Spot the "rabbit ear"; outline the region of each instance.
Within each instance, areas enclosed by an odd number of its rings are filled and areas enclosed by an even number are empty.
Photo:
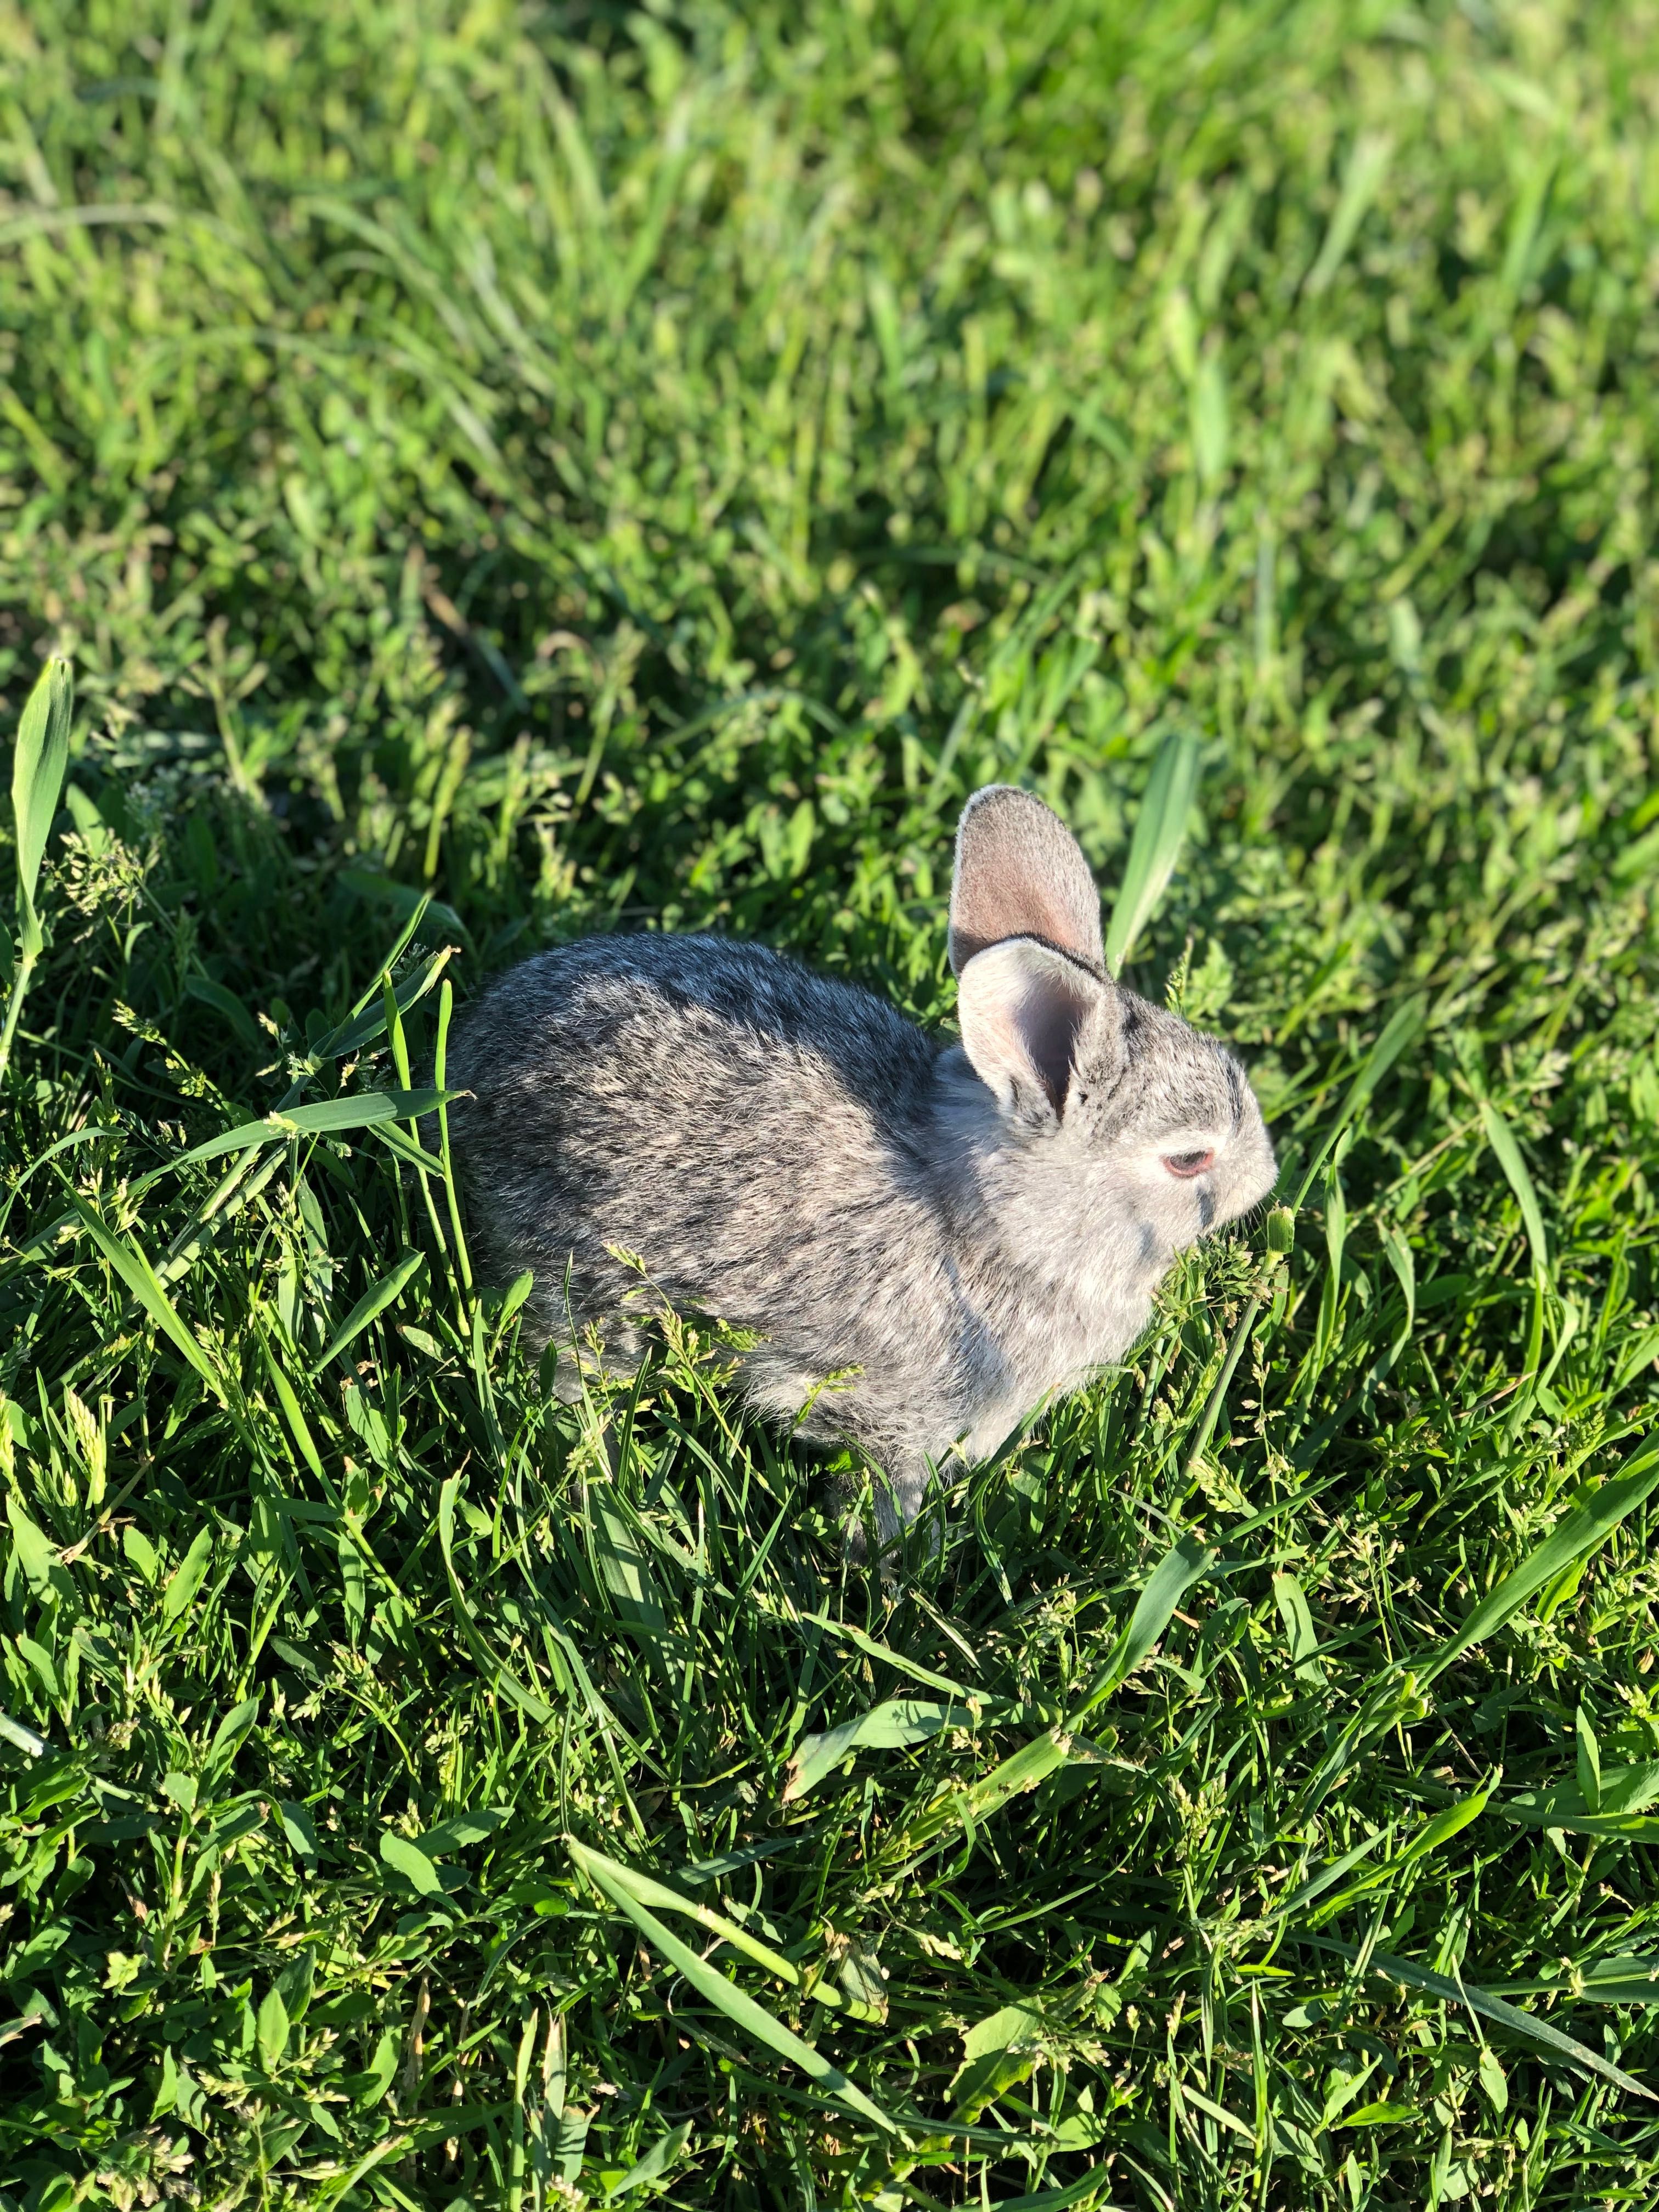
[[[1079,1042],[1085,1028],[1109,1013],[1115,987],[1091,975],[1072,960],[1030,938],[1014,938],[988,948],[969,961],[959,979],[958,1016],[963,1047],[976,1073],[994,1093],[1005,1111],[1045,1127],[1056,1124],[1066,1106]]]
[[[960,977],[969,961],[988,947],[1015,936],[1039,938],[1100,972],[1104,963],[1098,890],[1079,846],[1057,816],[1036,796],[1012,787],[989,786],[970,797],[958,827],[950,916],[950,957],[953,970]]]

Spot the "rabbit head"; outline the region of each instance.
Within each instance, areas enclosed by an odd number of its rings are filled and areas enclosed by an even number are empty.
[[[1019,1243],[1048,1240],[1057,1270],[1121,1269],[1127,1257],[1159,1273],[1175,1253],[1260,1202],[1272,1188],[1276,1168],[1261,1114],[1242,1066],[1219,1043],[1113,981],[1105,969],[1098,891],[1079,846],[1050,808],[1025,791],[993,785],[972,797],[959,823],[950,916],[950,958],[957,979],[959,1024],[965,1058],[995,1103],[998,1164],[990,1174],[1004,1218],[1020,1214]]]

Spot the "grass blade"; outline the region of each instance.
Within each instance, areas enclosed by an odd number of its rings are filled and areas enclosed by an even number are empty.
[[[1564,1995],[1595,2002],[1622,2005],[1659,2003],[1659,1958],[1620,1954],[1599,1960],[1581,1970],[1577,1968],[1568,1975],[1516,1981],[1486,1978],[1482,1984],[1490,1996],[1499,1996]]]
[[[143,1188],[164,1173],[233,1153],[254,1150],[264,1145],[301,1134],[338,1133],[383,1123],[421,1117],[459,1094],[450,1091],[426,1090],[373,1092],[295,1107],[244,1123],[209,1139],[167,1162],[143,1179]]]
[[[322,1370],[396,1299],[426,1264],[424,1253],[410,1252],[387,1273],[370,1287],[352,1308],[343,1324],[309,1370],[313,1376]]]
[[[1299,1677],[1312,1683],[1322,1683],[1326,1675],[1318,1656],[1318,1638],[1301,1581],[1287,1571],[1273,1574],[1272,1583],[1275,1601],[1285,1632],[1291,1663]]]
[[[957,1828],[972,1828],[992,1816],[1014,1797],[1034,1790],[1054,1771],[1070,1763],[1095,1763],[1101,1754],[1087,1743],[1075,1747],[1071,1735],[1054,1728],[1036,1737],[968,1786],[943,1791],[895,1834],[881,1852],[882,1865],[909,1867]]]
[[[84,1200],[72,1194],[74,1212],[119,1279],[191,1366],[204,1379],[222,1404],[226,1401],[223,1382],[217,1370],[173,1306],[149,1260],[131,1241],[118,1237]]]
[[[483,1676],[501,1688],[530,1718],[543,1724],[553,1719],[553,1709],[536,1693],[524,1686],[503,1665],[479,1632],[460,1584],[453,1563],[453,1528],[455,1510],[461,1483],[459,1475],[447,1478],[440,1491],[438,1521],[441,1549],[453,1608],[470,1650]]]
[[[73,695],[72,678],[69,661],[56,656],[49,660],[26,702],[15,739],[11,790],[16,850],[17,905],[21,950],[31,959],[41,951],[42,939],[34,897],[47,838],[58,808],[66,768]]]
[[[1268,1917],[1273,1920],[1290,1919],[1325,1894],[1352,1868],[1390,1840],[1392,1829],[1382,1829],[1365,1838],[1336,1859],[1303,1880],[1280,1899]]]
[[[803,1978],[800,1969],[792,1961],[724,1916],[696,1900],[685,1898],[669,1887],[634,1869],[581,1846],[585,1868],[594,1863],[603,1865],[612,1879],[646,1908],[684,1914],[720,1941],[740,1951],[791,1987],[800,1987]],[[841,2008],[845,2001],[840,1990],[825,1981],[813,1981],[807,1993],[830,2008]]]
[[[1535,1187],[1513,1133],[1504,1116],[1490,1099],[1482,1099],[1480,1106],[1481,1121],[1488,1141],[1519,1204],[1530,1248],[1534,1271],[1541,1277],[1548,1273],[1548,1249],[1544,1223]]]
[[[238,995],[207,975],[194,975],[186,977],[184,988],[190,997],[213,1008],[228,1022],[241,1043],[251,1050],[259,1042],[259,1032],[252,1015]]]
[[[608,2189],[605,2201],[611,2203],[649,2182],[656,2181],[679,2158],[691,2133],[692,2124],[689,2120],[660,2138],[641,2159]]]
[[[572,1838],[566,1838],[573,1859],[594,1886],[631,1920],[644,1938],[706,1999],[735,2025],[777,2056],[800,2069],[836,2102],[889,2133],[896,2132],[896,2123],[853,2081],[671,1933],[631,1892],[613,1864]]]
[[[1306,278],[1303,290],[1309,296],[1316,297],[1327,289],[1340,266],[1385,175],[1393,149],[1393,140],[1387,133],[1361,131],[1356,137],[1345,167],[1340,197],[1317,257]]]
[[[1433,1681],[1467,1647],[1486,1639],[1558,1575],[1592,1551],[1659,1486],[1659,1437],[1638,1444],[1627,1459],[1622,1474],[1604,1484],[1586,1504],[1567,1516],[1554,1533],[1470,1611],[1461,1628],[1416,1671],[1420,1683]]]
[[[1095,2193],[1109,2187],[1112,2173],[1109,2163],[1092,2166],[1087,2173],[1067,2184],[997,2201],[994,2212],[1069,2212],[1069,2208],[1076,2208],[1076,2212],[1092,2212],[1098,2200]],[[1099,2212],[1109,2212],[1109,2208],[1102,2206]]]
[[[0,1739],[9,1743],[32,1759],[37,1759],[45,1755],[49,1747],[47,1741],[32,1729],[16,1721],[3,1711],[0,1711]]]
[[[1164,1558],[1142,1591],[1130,1619],[1103,1667],[1073,1716],[1074,1726],[1108,1697],[1143,1662],[1163,1636],[1186,1589],[1206,1571],[1217,1554],[1190,1533],[1180,1540]]]
[[[1653,1842],[1659,1835],[1659,1816],[1638,1814],[1590,1812],[1584,1808],[1576,1785],[1561,1785],[1558,1789],[1537,1793],[1525,1792],[1493,1804],[1492,1811],[1515,1825],[1588,1836]]]
[[[799,1617],[804,1623],[815,1623],[872,1659],[886,1665],[953,1700],[972,1700],[988,1710],[1000,1702],[964,1687],[960,1682],[920,1664],[915,1659],[892,1650],[851,1623],[839,1620],[826,1612],[803,1610]]]
[[[441,1897],[446,1894],[444,1883],[431,1859],[413,1842],[391,1830],[382,1832],[379,1846],[380,1856],[385,1863],[409,1881],[419,1895],[425,1897]]]
[[[590,1493],[589,1508],[596,1559],[603,1579],[622,1620],[646,1643],[664,1637],[666,1627],[665,1608],[648,1555],[625,1520],[605,1503],[603,1493],[596,1491]]]
[[[188,1609],[207,1574],[210,1564],[213,1545],[213,1532],[210,1526],[199,1530],[180,1563],[164,1586],[161,1601],[161,1619],[164,1626],[171,1626]]]
[[[319,1061],[346,1057],[373,1043],[385,1032],[387,1022],[382,992],[390,971],[414,935],[431,903],[430,894],[424,894],[369,987],[344,1020],[314,1046],[312,1057]],[[394,988],[393,997],[398,1014],[407,1013],[437,982],[453,948],[441,947]]]
[[[1137,937],[1154,911],[1176,865],[1198,785],[1200,755],[1197,739],[1178,731],[1167,737],[1155,761],[1137,819],[1127,865],[1114,906],[1105,939],[1104,955],[1108,972],[1116,977],[1128,957]]]
[[[1368,1966],[1372,1973],[1450,2004],[1463,2006],[1578,2068],[1609,2081],[1626,2094],[1655,2101],[1656,2093],[1610,2062],[1548,2022],[1524,2012],[1476,1984],[1454,1979],[1379,1950],[1370,1952]],[[1358,1964],[1363,1955],[1357,1948],[1328,1937],[1308,1936],[1297,1939]]]
[[[56,812],[66,768],[73,695],[71,668],[65,659],[51,658],[25,704],[15,744],[11,792],[15,846],[16,902],[19,939],[0,1038],[0,1078],[5,1073],[24,998],[45,942],[34,896],[46,841]]]
[[[859,1748],[903,1748],[930,1739],[949,1727],[972,1729],[975,1718],[966,1707],[912,1700],[894,1700],[882,1705],[827,1732],[804,1737],[791,1760],[782,1800],[788,1803],[812,1791]]]
[[[1300,1210],[1321,1169],[1343,1133],[1351,1127],[1392,1066],[1422,1030],[1426,1014],[1426,1000],[1417,995],[1398,1007],[1375,1042],[1366,1060],[1349,1087],[1335,1119],[1328,1127],[1321,1144],[1305,1169],[1291,1206],[1292,1212]]]
[[[1384,1884],[1408,1867],[1430,1856],[1476,1820],[1487,1808],[1493,1783],[1490,1780],[1474,1792],[1426,1820],[1400,1850],[1372,1867],[1334,1895],[1325,1897],[1312,1918],[1316,1926],[1342,1911],[1356,1897]],[[1310,1903],[1312,1885],[1308,1886],[1300,1902]],[[1361,1847],[1361,1856],[1370,1848],[1369,1843]]]

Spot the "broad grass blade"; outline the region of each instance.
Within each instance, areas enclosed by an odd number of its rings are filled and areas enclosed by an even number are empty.
[[[51,658],[26,702],[15,739],[11,789],[16,848],[17,906],[21,954],[32,961],[42,949],[42,936],[33,898],[47,838],[56,814],[66,768],[73,695],[71,673],[67,659]]]
[[[1188,733],[1173,732],[1166,738],[1153,765],[1132,840],[1130,852],[1106,934],[1104,955],[1109,973],[1118,975],[1138,936],[1155,909],[1176,864],[1198,784],[1200,753],[1197,740]]]
[[[1530,1247],[1534,1269],[1540,1276],[1547,1276],[1548,1254],[1545,1227],[1536,1190],[1512,1131],[1497,1107],[1488,1099],[1483,1099],[1480,1109],[1486,1138],[1518,1201]]]
[[[1112,2176],[1109,2164],[1097,2164],[1085,2174],[1070,2183],[1014,2197],[998,2200],[994,2212],[1069,2212],[1069,2208],[1077,2208],[1077,2212],[1091,2212],[1097,2202],[1096,2192],[1107,2189]],[[1101,2206],[1100,2212],[1110,2212],[1110,2207]]]
[[[117,1275],[190,1364],[200,1374],[222,1403],[225,1396],[222,1382],[218,1371],[173,1306],[149,1260],[133,1244],[116,1236],[85,1201],[76,1196],[71,1198],[75,1212]]]
[[[258,2008],[256,2027],[257,2045],[261,2064],[269,2071],[274,2071],[286,2051],[291,2030],[289,2017],[280,1991],[274,1988],[267,1992]]]
[[[1308,296],[1318,296],[1328,288],[1341,264],[1386,173],[1393,149],[1393,139],[1386,133],[1362,131],[1356,137],[1345,168],[1340,196],[1318,255],[1305,280],[1304,289]]]
[[[1563,1571],[1598,1547],[1618,1524],[1659,1486],[1659,1437],[1638,1445],[1626,1462],[1624,1473],[1606,1483],[1585,1504],[1567,1516],[1557,1529],[1469,1613],[1461,1628],[1417,1672],[1419,1682],[1427,1685],[1470,1645],[1484,1640]]]
[[[426,1264],[424,1254],[411,1251],[365,1293],[352,1308],[343,1325],[310,1369],[313,1376],[322,1371],[363,1329],[395,1301],[412,1279]]]
[[[852,1623],[838,1620],[825,1612],[800,1611],[799,1619],[805,1623],[815,1623],[830,1632],[837,1639],[851,1644],[869,1657],[887,1665],[952,1699],[972,1700],[989,1712],[1003,1704],[921,1664],[866,1633]]]
[[[1165,1555],[1143,1589],[1131,1617],[1102,1670],[1073,1716],[1072,1725],[1076,1726],[1144,1662],[1167,1629],[1168,1624],[1187,1589],[1205,1572],[1217,1554],[1189,1533]]]
[[[1069,1735],[1056,1729],[1039,1736],[961,1792],[961,1808],[975,1823],[989,1818],[1015,1796],[1029,1793],[1057,1768],[1073,1761],[1073,1747]],[[1085,1746],[1080,1754],[1091,1759],[1099,1756]]]
[[[1591,1813],[1584,1809],[1576,1787],[1569,1786],[1559,1790],[1522,1794],[1494,1804],[1492,1810],[1514,1825],[1598,1838],[1615,1838],[1653,1843],[1659,1836],[1659,1817],[1642,1814]]]
[[[618,1878],[622,1870],[573,1839],[567,1839],[573,1859],[595,1887],[629,1918],[647,1941],[706,2000],[762,2045],[804,2072],[839,2104],[889,2133],[896,2133],[897,2124],[854,2081],[673,1935]]]
[[[382,981],[413,935],[431,902],[426,894],[380,969],[371,991],[360,1000],[349,1016],[313,1048],[313,1057],[319,1060],[343,1058],[376,1040],[387,1028],[387,1017],[382,994]],[[398,1014],[406,1013],[437,983],[452,954],[452,947],[441,947],[417,969],[396,986],[393,995]]]
[[[313,1474],[321,1481],[324,1473],[322,1462],[297,1395],[279,1363],[262,1329],[258,1339],[267,1370],[294,1438]]]
[[[603,1494],[590,1491],[590,1512],[595,1553],[602,1577],[624,1625],[647,1639],[662,1638],[667,1628],[664,1606],[650,1560],[624,1518],[604,1502]]]
[[[184,987],[188,995],[219,1012],[229,1024],[241,1042],[251,1049],[260,1042],[258,1027],[241,999],[232,991],[208,976],[194,975],[186,977]]]
[[[648,2183],[655,2181],[680,2157],[691,2132],[693,2123],[689,2120],[659,2139],[639,2161],[608,2189],[605,2202],[612,2203]]]
[[[1071,1735],[1055,1728],[1040,1735],[967,1788],[947,1790],[933,1799],[920,1814],[900,1829],[880,1854],[883,1865],[909,1864],[937,1846],[941,1838],[960,1827],[975,1826],[994,1814],[1014,1796],[1031,1791],[1059,1767],[1073,1763],[1094,1763],[1100,1754],[1086,1743],[1074,1750]]]
[[[1395,1224],[1385,1222],[1379,1224],[1379,1241],[1399,1282],[1406,1309],[1400,1330],[1378,1364],[1377,1376],[1392,1369],[1411,1339],[1415,1322],[1417,1294],[1414,1260],[1409,1245]]]
[[[1659,2003],[1659,1959],[1634,1956],[1620,1956],[1597,1961],[1574,1979],[1575,1992],[1595,2002],[1605,2003]]]
[[[1588,1801],[1582,1772],[1541,1790],[1524,1791],[1494,1804],[1492,1810],[1516,1823],[1539,1828],[1557,1827],[1583,1834],[1648,1838],[1659,1838],[1659,1817],[1650,1809],[1659,1803],[1659,1761],[1644,1761],[1632,1766],[1601,1768],[1596,1778],[1595,1803]]]
[[[686,1915],[722,1942],[740,1951],[789,1985],[799,1986],[803,1977],[798,1966],[712,1908],[688,1898],[643,1873],[572,1843],[573,1853],[580,1851],[585,1870],[599,1864],[643,1907]],[[810,1993],[829,2007],[839,2007],[843,2002],[841,1991],[830,1984],[815,1983]]]
[[[1003,2006],[963,2033],[964,2060],[949,2089],[954,2117],[973,2122],[988,2103],[1030,2075],[1045,2040],[1046,2024],[1042,2015],[1026,2005]]]
[[[1323,1682],[1326,1674],[1318,1656],[1318,1639],[1307,1600],[1299,1580],[1289,1571],[1273,1573],[1272,1582],[1275,1601],[1286,1634],[1291,1659],[1299,1678],[1313,1682]]]
[[[1577,1780],[1587,1809],[1594,1814],[1601,1809],[1601,1766],[1599,1744],[1590,1721],[1581,1704],[1575,1720]]]
[[[204,1776],[216,1775],[228,1767],[252,1729],[258,1717],[261,1699],[257,1696],[240,1701],[216,1727],[202,1770]]]
[[[32,1729],[16,1721],[6,1713],[0,1711],[0,1740],[9,1742],[33,1759],[45,1755],[49,1747],[48,1741]]]
[[[1407,1867],[1432,1854],[1475,1820],[1488,1808],[1493,1782],[1490,1779],[1478,1790],[1425,1821],[1401,1849],[1323,1901],[1312,1918],[1315,1925],[1340,1911],[1355,1897],[1389,1880]]]
[[[69,1573],[61,1561],[58,1550],[27,1512],[20,1498],[14,1493],[6,1498],[6,1516],[10,1530],[15,1562],[21,1571],[31,1594],[38,1602],[53,1602],[71,1595],[72,1585]]]
[[[428,1857],[434,1860],[489,1838],[512,1821],[512,1811],[503,1808],[463,1812],[443,1820],[414,1839]]]
[[[400,1124],[378,1121],[370,1127],[375,1139],[403,1163],[422,1172],[441,1177],[443,1170],[441,1158],[428,1152],[407,1136]],[[453,1097],[453,1093],[434,1093],[434,1097]]]
[[[1564,1995],[1608,2004],[1659,2004],[1659,1957],[1623,1954],[1598,1960],[1582,1968],[1574,1968],[1568,1975],[1523,1979],[1492,1980],[1485,1984],[1489,1994],[1497,1996]]]
[[[201,1528],[164,1588],[161,1601],[161,1617],[164,1626],[172,1625],[189,1608],[207,1574],[211,1559],[213,1541],[212,1528]]]
[[[381,904],[404,919],[404,926],[392,959],[410,942],[428,912],[470,946],[471,936],[455,908],[429,894],[367,869],[343,869],[338,880],[362,897]],[[380,987],[378,973],[370,994]]]
[[[381,1861],[408,1880],[418,1893],[424,1896],[444,1896],[444,1883],[431,1859],[412,1841],[388,1829],[381,1833],[379,1848]]]
[[[782,1798],[787,1803],[811,1792],[857,1749],[906,1747],[930,1739],[949,1727],[971,1729],[975,1718],[964,1706],[905,1699],[887,1702],[825,1733],[804,1737],[791,1760]]]
[[[1464,2006],[1571,2063],[1614,2084],[1628,2094],[1656,2101],[1656,2093],[1574,2038],[1474,1984],[1444,1976],[1377,1949],[1370,1953],[1369,1968],[1374,1973],[1449,2004]],[[1331,1938],[1310,1936],[1298,1939],[1358,1964],[1362,1955],[1356,1948]]]
[[[1200,363],[1192,390],[1189,410],[1189,429],[1194,464],[1200,485],[1207,493],[1218,484],[1225,471],[1230,443],[1230,422],[1224,368],[1218,355],[1210,353]]]
[[[240,1125],[205,1141],[150,1173],[146,1183],[162,1173],[301,1134],[338,1133],[384,1122],[417,1119],[460,1094],[452,1091],[426,1091],[372,1092],[296,1107]]]
[[[1392,1829],[1381,1829],[1336,1859],[1304,1879],[1281,1899],[1267,1917],[1270,1920],[1292,1917],[1330,1890],[1348,1871],[1390,1839]]]
[[[1304,1171],[1296,1194],[1291,1204],[1292,1212],[1299,1210],[1329,1153],[1398,1059],[1422,1030],[1426,1012],[1426,1000],[1420,995],[1403,1003],[1389,1019],[1348,1090],[1338,1114]]]

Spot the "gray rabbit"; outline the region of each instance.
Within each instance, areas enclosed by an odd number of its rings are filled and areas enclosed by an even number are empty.
[[[1106,975],[1097,891],[1080,848],[1054,813],[1025,791],[994,785],[973,795],[957,830],[948,949],[958,986],[959,1046],[928,1037],[866,990],[816,975],[763,946],[713,935],[607,935],[534,957],[497,981],[456,1028],[446,1079],[472,1094],[452,1112],[477,1255],[488,1281],[534,1271],[528,1313],[542,1340],[598,1325],[607,1363],[635,1359],[641,1276],[611,1249],[637,1255],[661,1297],[720,1316],[762,1340],[741,1360],[754,1404],[820,1442],[855,1441],[886,1474],[878,1517],[885,1536],[917,1512],[933,1464],[958,1447],[972,1461],[991,1455],[1037,1406],[1122,1356],[1149,1320],[1155,1289],[1178,1251],[1265,1197],[1276,1171],[1262,1116],[1241,1066],[1221,1046]]]

